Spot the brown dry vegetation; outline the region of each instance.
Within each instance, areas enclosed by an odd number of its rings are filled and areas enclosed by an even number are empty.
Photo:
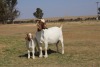
[[[45,59],[46,58],[39,58],[37,55],[35,60],[31,59],[27,59],[27,54],[25,42],[24,38],[25,38],[26,33],[30,32],[34,35],[36,31],[36,25],[34,24],[14,24],[4,25],[0,25],[0,67],[23,67],[21,66],[26,67],[100,67],[100,22],[95,21],[89,21],[85,22],[67,22],[63,22],[63,31],[64,39],[65,49],[65,53],[66,54],[62,55],[59,53],[53,53],[49,54],[49,57]],[[50,27],[55,26],[59,26],[62,24],[60,23],[48,23],[47,26]],[[52,45],[50,48],[52,51],[56,51],[56,47]],[[61,46],[59,43],[59,50],[61,53]]]

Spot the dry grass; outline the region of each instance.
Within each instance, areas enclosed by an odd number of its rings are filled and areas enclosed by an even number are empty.
[[[4,25],[0,25],[0,66],[3,67],[23,67],[21,66],[26,67],[100,67],[100,22],[94,22],[90,21],[88,22],[73,22],[69,23],[67,22],[63,24],[63,31],[64,39],[65,49],[65,53],[66,54],[62,55],[59,53],[55,53],[56,49],[56,47],[52,45],[51,47],[50,45],[51,50],[52,50],[50,54],[49,53],[49,57],[45,59],[46,58],[38,58],[38,56],[37,55],[35,60],[29,59],[27,59],[27,54],[25,44],[25,40],[24,40],[26,33],[30,32],[34,34],[35,34],[36,29],[36,25],[34,24],[20,24]],[[62,24],[60,23],[47,23],[48,27],[56,26],[60,26]],[[59,43],[59,50],[61,53],[61,46]]]

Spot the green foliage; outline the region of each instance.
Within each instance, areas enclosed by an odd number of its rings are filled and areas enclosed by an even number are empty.
[[[10,20],[10,22],[13,22],[14,19],[20,15],[20,13],[15,7],[17,4],[17,0],[6,0],[6,3],[8,7],[8,20]]]
[[[40,19],[44,16],[43,15],[42,9],[38,8],[35,10],[37,11],[32,14],[37,18]]]
[[[98,14],[100,14],[100,8],[98,8],[98,12],[99,10]]]
[[[0,0],[0,21],[5,22],[7,21],[14,22],[12,21],[20,15],[20,13],[15,7],[17,4],[17,0]]]
[[[2,0],[0,0],[0,21],[4,22],[4,21],[6,18],[6,11],[5,13],[6,9],[6,5],[4,1]]]

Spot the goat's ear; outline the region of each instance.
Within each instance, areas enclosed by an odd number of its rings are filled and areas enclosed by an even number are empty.
[[[26,35],[27,39],[29,35],[29,34],[28,32]]]
[[[28,40],[28,37],[25,37],[25,40]]]
[[[26,40],[28,40],[28,33],[26,33],[25,41]]]
[[[25,34],[28,35],[28,33]]]

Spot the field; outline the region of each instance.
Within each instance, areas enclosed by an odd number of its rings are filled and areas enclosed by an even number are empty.
[[[59,53],[56,53],[56,46],[54,45],[49,45],[48,54],[49,52],[49,57],[47,58],[39,58],[37,55],[35,60],[31,59],[27,59],[27,51],[26,47],[25,42],[26,33],[30,32],[34,35],[36,31],[36,25],[34,24],[16,24],[0,25],[0,67],[100,67],[100,21],[89,21],[87,22],[63,22],[63,33],[64,37],[65,53],[63,56],[61,53],[61,45],[59,42]],[[62,24],[60,23],[47,23],[48,28],[49,27],[55,26],[59,26]]]

